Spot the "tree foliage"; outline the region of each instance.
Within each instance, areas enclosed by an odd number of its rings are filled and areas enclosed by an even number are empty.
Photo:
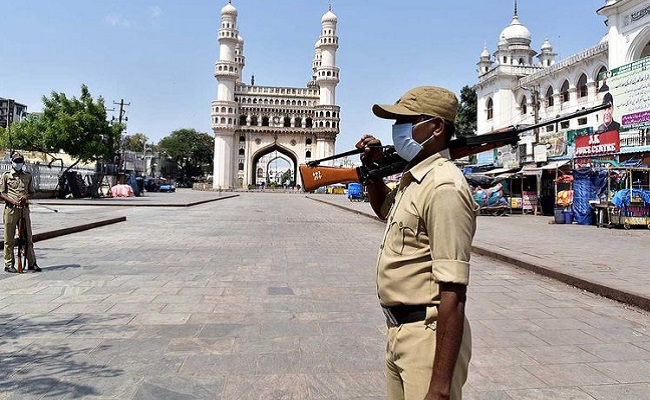
[[[460,103],[458,109],[456,120],[456,130],[458,136],[472,136],[476,134],[477,124],[477,96],[474,88],[466,85],[461,89],[460,98]]]
[[[111,160],[119,142],[123,127],[119,124],[111,126],[107,121],[104,101],[101,95],[95,102],[86,85],[81,85],[81,96],[69,98],[63,93],[52,92],[49,98],[44,95],[42,99],[44,106],[42,114],[32,114],[21,121],[11,125],[9,134],[11,143],[7,143],[8,147],[31,151],[39,151],[47,154],[56,159],[58,152],[63,151],[76,160],[68,169],[80,162],[90,162],[100,160]],[[9,142],[9,138],[5,137],[4,141]]]
[[[142,133],[136,133],[132,135],[124,135],[123,141],[125,144],[125,149],[136,152],[144,152],[145,146],[149,140],[147,136]]]
[[[174,131],[168,136],[160,140],[158,144],[159,150],[164,153],[174,161],[179,167],[182,178],[189,179],[208,173],[212,170],[214,151],[214,139],[210,134],[199,132],[194,129],[180,129]]]

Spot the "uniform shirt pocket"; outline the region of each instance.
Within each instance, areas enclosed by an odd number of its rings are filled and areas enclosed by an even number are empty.
[[[418,245],[419,223],[420,219],[418,216],[403,210],[397,210],[394,215],[392,221],[390,221],[390,226],[387,238],[387,246],[393,253],[401,255],[413,255],[418,249]]]

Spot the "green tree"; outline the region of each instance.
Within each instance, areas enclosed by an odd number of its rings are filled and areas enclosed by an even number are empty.
[[[42,100],[44,104],[43,111],[39,116],[33,114],[21,121],[11,125],[9,132],[3,132],[0,140],[8,147],[31,151],[39,151],[53,158],[50,164],[61,159],[56,156],[62,150],[75,160],[60,176],[64,177],[66,172],[81,162],[85,163],[104,160],[112,161],[124,127],[120,124],[110,125],[107,120],[104,101],[101,96],[95,101],[91,95],[86,85],[81,85],[81,96],[69,98],[64,93],[52,92],[50,97],[43,96]],[[63,190],[62,184],[59,190]]]
[[[287,182],[292,182],[292,171],[289,169],[287,169],[281,176],[281,184],[285,184]]]
[[[175,162],[179,169],[179,175],[177,178],[184,184],[190,183],[195,178],[209,173],[212,169],[214,153],[214,139],[210,134],[199,132],[194,129],[180,129],[174,131],[168,136],[160,140],[158,144],[159,150],[164,153]]]
[[[460,98],[460,103],[458,109],[456,120],[456,126],[457,136],[472,136],[476,134],[477,124],[477,96],[474,88],[466,85],[461,89]]]
[[[145,146],[149,139],[147,136],[142,133],[136,133],[132,135],[128,135],[124,136],[124,143],[126,143],[126,150],[137,152],[144,152]]]

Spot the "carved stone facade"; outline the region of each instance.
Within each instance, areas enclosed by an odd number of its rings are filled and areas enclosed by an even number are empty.
[[[338,38],[336,34],[337,17],[329,9],[321,19],[321,34],[315,45],[315,55],[312,67],[312,76],[305,88],[265,86],[255,85],[254,77],[249,85],[242,81],[242,71],[245,65],[244,42],[237,29],[237,11],[230,2],[221,10],[222,21],[219,33],[220,57],[215,66],[215,76],[218,81],[218,97],[212,104],[212,128],[215,134],[215,150],[213,189],[237,189],[260,183],[260,175],[266,174],[266,165],[274,159],[267,156],[272,153],[294,165],[292,177],[297,178],[297,165],[314,159],[323,158],[334,154],[336,138],[339,132],[340,108],[335,103],[335,90],[339,80],[339,69],[336,65],[336,52],[338,48]]]

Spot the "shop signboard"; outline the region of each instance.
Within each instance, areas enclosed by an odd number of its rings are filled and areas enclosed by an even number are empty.
[[[613,108],[603,110],[603,123],[597,130],[602,130],[618,129],[623,131],[634,129],[650,128],[650,56],[599,74],[599,96],[604,102],[608,101],[613,102]],[[607,111],[611,113],[611,124],[609,124],[610,119],[606,115]]]
[[[575,139],[574,168],[587,168],[592,166],[592,159],[597,158],[603,160],[614,160],[614,155],[620,151],[620,136],[618,130],[599,133],[594,133],[582,136],[577,136]]]

